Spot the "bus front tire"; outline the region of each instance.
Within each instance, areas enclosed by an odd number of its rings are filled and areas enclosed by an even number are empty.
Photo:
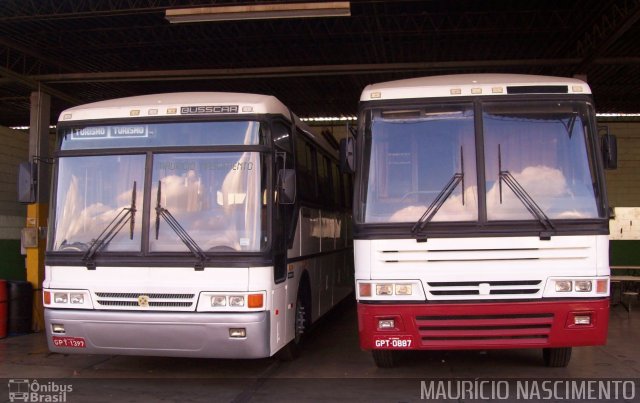
[[[390,368],[394,367],[397,359],[397,352],[393,350],[372,350],[373,359],[375,363],[378,368]]]
[[[566,347],[562,348],[547,348],[543,349],[543,356],[544,362],[547,367],[567,367],[570,361],[572,351],[572,347]]]
[[[302,342],[304,332],[307,327],[307,311],[304,300],[299,291],[296,303],[296,308],[294,326],[295,326],[294,333],[294,339],[292,340],[279,351],[278,358],[282,361],[292,361],[300,355],[300,345]]]

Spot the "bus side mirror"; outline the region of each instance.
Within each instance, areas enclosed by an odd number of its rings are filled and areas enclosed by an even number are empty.
[[[18,202],[26,204],[33,203],[36,201],[36,186],[37,164],[30,162],[21,162],[18,167],[18,179],[17,183],[18,189]]]
[[[355,140],[351,137],[341,140],[340,145],[340,169],[342,173],[353,174],[355,171],[355,163],[354,156],[355,144]]]
[[[604,168],[610,170],[617,169],[617,140],[615,135],[605,134],[601,139],[601,147],[603,159]]]
[[[294,204],[296,199],[296,175],[294,169],[280,169],[278,175],[278,201],[280,204],[289,205]]]

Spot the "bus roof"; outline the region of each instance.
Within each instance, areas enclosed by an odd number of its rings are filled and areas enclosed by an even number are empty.
[[[84,120],[115,119],[166,116],[205,116],[255,114],[280,114],[291,120],[289,109],[275,97],[267,95],[239,93],[209,92],[184,92],[182,93],[171,93],[136,96],[102,101],[76,106],[62,112],[58,119],[62,122]]]
[[[336,156],[336,150],[321,136],[314,135],[310,127],[289,110],[283,103],[273,96],[246,93],[206,92],[183,92],[135,96],[108,100],[76,106],[63,111],[59,117],[59,122],[69,122],[91,120],[137,118],[167,116],[205,116],[232,115],[279,114],[289,121],[293,115],[297,127],[316,143],[332,155]]]
[[[460,75],[450,75],[423,77],[378,83],[369,85],[363,90],[360,101],[375,101],[393,99],[435,98],[444,97],[483,96],[490,96],[510,94],[555,94],[559,93],[572,94],[592,94],[589,86],[579,79],[545,76],[509,74],[462,74]]]

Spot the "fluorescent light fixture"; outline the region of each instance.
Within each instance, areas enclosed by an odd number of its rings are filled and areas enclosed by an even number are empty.
[[[299,3],[269,4],[259,5],[225,6],[187,8],[177,9],[167,9],[165,12],[165,18],[171,23],[207,22],[258,19],[308,18],[319,17],[335,17],[350,16],[350,1],[341,1],[339,2]]]
[[[306,122],[322,122],[343,121],[356,121],[358,117],[352,116],[344,116],[340,117],[306,117],[300,118],[301,121]]]
[[[640,113],[598,113],[597,112],[596,117],[640,117]]]

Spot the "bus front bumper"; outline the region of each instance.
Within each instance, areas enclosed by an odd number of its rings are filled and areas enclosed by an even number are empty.
[[[509,348],[546,348],[601,345],[606,343],[609,314],[609,299],[545,301],[474,303],[428,303],[394,304],[358,303],[358,314],[360,345],[363,350],[385,349],[402,350],[504,349]]]
[[[49,349],[54,352],[65,353],[164,356],[220,358],[261,358],[270,356],[270,323],[268,311],[243,313],[157,312],[123,311],[116,312],[83,310],[45,309],[45,325]],[[245,329],[246,337],[230,337],[230,329]],[[53,333],[54,324],[58,331]],[[60,326],[65,330],[61,333]]]

